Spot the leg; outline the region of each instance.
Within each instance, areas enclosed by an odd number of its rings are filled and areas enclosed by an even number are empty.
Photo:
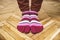
[[[21,10],[22,11],[28,11],[29,9],[29,0],[17,0],[19,7]]]
[[[34,11],[38,12],[40,10],[43,0],[32,0],[31,6],[31,10]]]
[[[22,14],[22,18],[20,23],[19,21],[19,24],[17,26],[18,31],[22,32],[23,33],[29,33],[30,32],[30,28],[29,24],[30,26],[29,21],[29,15],[24,13],[27,13],[24,11],[28,11],[29,9],[29,0],[17,0],[19,7],[23,13]],[[23,16],[23,14],[24,14],[24,15]]]
[[[32,15],[32,12],[30,16],[31,16],[31,31],[34,34],[41,32],[43,30],[43,25],[38,21],[40,19],[38,18],[38,13],[37,12],[41,9],[42,2],[43,0],[32,0],[31,9],[32,11],[35,11],[35,14],[34,15]],[[34,12],[33,12],[34,13]],[[37,15],[36,14],[37,14]]]

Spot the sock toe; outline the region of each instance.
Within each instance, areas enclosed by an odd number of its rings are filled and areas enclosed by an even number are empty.
[[[24,32],[25,34],[26,32],[26,34],[30,32],[30,27],[28,26],[26,26]]]
[[[35,26],[31,26],[31,32],[34,34],[36,34],[36,27]]]
[[[17,30],[23,33],[29,33],[30,31],[30,25],[29,21],[25,20],[20,22],[19,23],[17,26]]]
[[[29,25],[25,25],[21,26],[23,25],[18,25],[17,27],[18,31],[22,32],[23,33],[29,33],[30,32],[30,28]]]
[[[35,26],[36,28],[36,32],[38,33],[42,31],[43,30],[43,26]]]
[[[17,27],[18,31],[22,32],[23,34],[24,32],[25,27],[20,25],[18,26]]]
[[[41,32],[43,29],[43,25],[36,23],[32,23],[31,28],[31,32],[34,34]]]

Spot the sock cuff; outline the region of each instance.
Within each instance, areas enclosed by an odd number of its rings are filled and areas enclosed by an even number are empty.
[[[31,15],[38,15],[36,11],[25,11],[21,14],[24,15],[26,14]]]
[[[30,18],[22,18],[21,22],[22,21],[26,20],[30,21]]]

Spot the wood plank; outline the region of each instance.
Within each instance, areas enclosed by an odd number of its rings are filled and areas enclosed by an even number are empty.
[[[19,24],[17,23],[22,19],[20,17],[16,15],[14,15],[10,16],[7,20],[8,24],[9,23],[15,27]]]
[[[49,17],[43,20],[41,20],[41,22],[43,25],[50,21],[51,19],[51,17]]]
[[[55,33],[54,33],[50,39],[51,40],[55,39],[54,40],[56,39],[54,38],[59,39],[60,39],[58,35],[60,35],[60,29],[59,27]]]
[[[2,39],[7,40],[16,40],[14,38],[10,36],[7,32],[2,29],[0,29],[0,35],[2,35],[3,36]],[[2,36],[0,36],[0,37],[1,37]]]
[[[57,35],[56,36],[53,40],[60,40],[60,33]]]
[[[5,21],[1,21],[0,24],[0,28],[3,26],[3,22]]]
[[[58,28],[53,31],[55,32],[52,32],[49,36],[44,39],[45,40],[53,40],[59,32],[60,30]]]

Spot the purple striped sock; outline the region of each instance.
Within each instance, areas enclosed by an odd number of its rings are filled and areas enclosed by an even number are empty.
[[[33,11],[26,11],[21,14],[23,15],[22,18],[21,23],[20,21],[17,27],[18,30],[23,33],[29,33],[31,29],[32,34],[33,33],[34,34],[41,32],[43,30],[43,26],[39,21],[37,12]],[[37,15],[36,16],[36,14],[37,14]]]
[[[31,32],[34,34],[41,32],[43,29],[43,25],[39,22],[35,20],[32,20],[31,23]]]
[[[35,14],[32,15],[33,12],[29,14],[32,14],[30,15],[31,21],[30,19],[31,23],[30,25],[31,27],[31,32],[34,34],[41,32],[43,30],[43,26],[39,21],[38,15],[34,15],[38,13],[36,11]]]
[[[18,31],[22,32],[23,33],[29,33],[30,31],[30,22],[29,21],[30,19],[28,14],[26,14],[22,16],[22,18],[21,23],[20,21],[17,27]]]
[[[29,33],[30,32],[30,28],[29,24],[30,26],[29,21],[25,20],[20,22],[19,23],[17,27],[18,30],[23,33]]]

